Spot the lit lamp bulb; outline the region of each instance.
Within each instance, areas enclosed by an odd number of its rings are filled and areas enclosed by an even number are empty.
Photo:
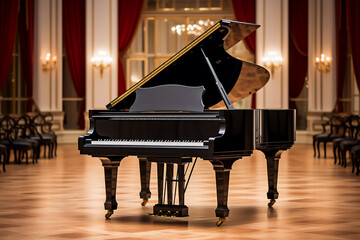
[[[43,59],[42,62],[42,68],[44,71],[51,70],[55,68],[57,59],[56,56],[51,57],[51,54],[49,53],[47,53]]]
[[[323,72],[327,72],[330,71],[330,63],[331,59],[330,57],[326,57],[326,55],[325,54],[321,54],[320,57],[321,58],[317,57],[316,58],[316,67],[319,71]]]
[[[97,55],[91,58],[91,62],[94,68],[96,68],[100,69],[100,73],[101,77],[102,77],[104,69],[108,68],[110,67],[112,62],[112,58],[109,56],[107,56],[105,51],[99,51]]]
[[[265,66],[271,68],[271,72],[273,75],[275,68],[283,66],[282,65],[283,59],[277,52],[273,51],[269,51],[267,55],[262,59]]]

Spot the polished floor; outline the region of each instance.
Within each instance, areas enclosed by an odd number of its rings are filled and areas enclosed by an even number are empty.
[[[156,203],[156,168],[154,164],[151,176],[152,197],[146,207],[141,207],[138,193],[140,183],[137,158],[131,157],[123,160],[120,166],[117,193],[118,209],[110,220],[105,220],[103,204],[105,195],[103,169],[99,160],[86,156],[80,156],[75,145],[60,145],[57,159],[40,159],[38,164],[7,165],[7,173],[0,172],[0,239],[130,239],[283,239],[360,239],[360,178],[351,173],[350,167],[345,169],[333,164],[333,159],[313,158],[310,145],[296,145],[290,150],[284,153],[280,162],[280,170],[278,190],[280,194],[279,199],[272,210],[267,208],[267,181],[265,160],[262,153],[256,151],[253,156],[238,161],[234,164],[230,179],[229,201],[230,215],[226,222],[220,227],[215,226],[216,219],[214,211],[216,204],[215,179],[211,164],[202,160],[197,162],[186,196],[186,203],[189,207],[190,217],[180,218],[153,217],[148,215],[152,210],[152,205]]]

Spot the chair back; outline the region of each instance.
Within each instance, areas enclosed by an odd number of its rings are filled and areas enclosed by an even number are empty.
[[[0,127],[1,137],[4,139],[9,141],[9,143],[11,143],[15,140],[17,136],[16,125],[16,121],[11,117],[7,115],[5,115],[0,121]]]

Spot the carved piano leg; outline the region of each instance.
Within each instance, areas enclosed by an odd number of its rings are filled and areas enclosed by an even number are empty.
[[[239,159],[229,159],[225,160],[210,160],[213,165],[216,175],[217,200],[218,204],[216,210],[215,209],[216,216],[220,218],[219,219],[215,225],[220,226],[225,222],[225,218],[229,216],[229,210],[227,204],[228,200],[229,180],[230,172],[232,164]]]
[[[269,204],[268,202],[268,207],[272,207],[274,205],[279,194],[277,190],[278,174],[278,170],[279,162],[281,155],[283,151],[279,150],[261,150],[264,152],[267,162],[268,180],[268,184],[269,190],[268,188],[267,198],[270,199]]]
[[[121,159],[116,158],[118,159],[114,160],[106,159],[100,159],[104,168],[105,176],[106,198],[106,200],[104,204],[106,210],[108,210],[107,214],[105,216],[108,220],[113,213],[116,208],[117,210],[116,193],[116,187],[117,181],[118,167],[120,164]]]
[[[149,188],[150,183],[151,163],[152,162],[149,162],[147,158],[139,158],[140,172],[141,186],[141,190],[139,194],[143,201],[140,205],[144,206],[147,204],[148,200],[151,196],[150,187]]]

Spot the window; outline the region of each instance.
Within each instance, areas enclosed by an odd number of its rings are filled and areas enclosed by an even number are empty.
[[[296,105],[296,129],[299,130],[306,130],[307,128],[307,124],[308,104],[308,79],[306,76],[305,81],[305,82],[302,90],[298,97],[294,98],[290,98],[290,102],[294,102]]]
[[[349,46],[351,44],[347,44],[347,51],[345,75],[345,79],[343,93],[343,98],[339,99],[339,102],[342,103],[344,112],[355,114],[359,114],[359,101],[360,101],[358,88],[356,80],[352,62],[352,57],[351,52]]]
[[[66,52],[64,47],[63,50],[63,97],[62,99],[63,103],[64,121],[64,125],[63,125],[65,130],[74,130],[79,129],[78,122],[79,113],[81,108],[81,104],[84,100],[85,99],[79,97],[76,92],[71,75],[68,63],[66,56]]]
[[[19,34],[17,34],[16,40],[12,57],[12,62],[7,79],[5,85],[1,91],[0,100],[1,103],[0,108],[0,114],[21,114],[27,112],[27,103],[30,99],[27,96],[27,85],[25,80],[21,76],[20,45]]]

